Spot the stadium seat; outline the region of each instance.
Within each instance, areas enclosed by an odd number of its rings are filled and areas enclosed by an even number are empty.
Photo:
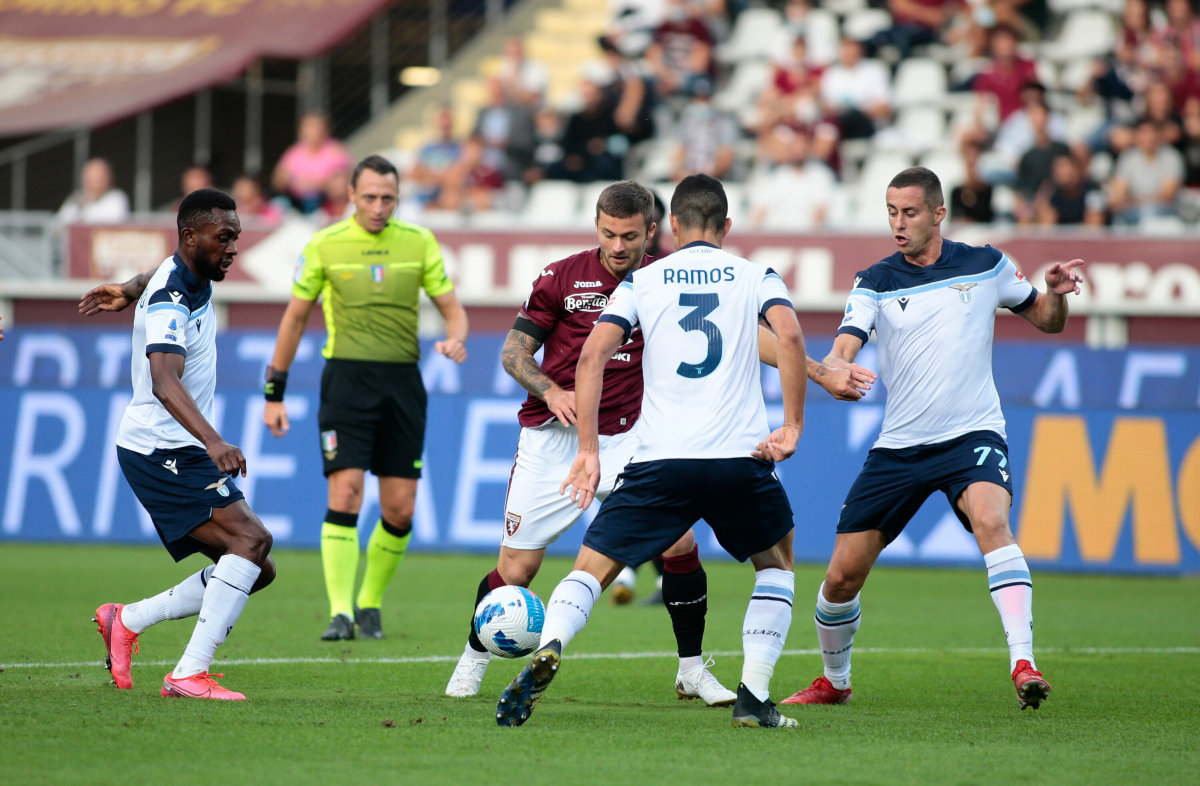
[[[1082,142],[1087,140],[1106,123],[1104,108],[1099,101],[1094,101],[1089,105],[1084,105],[1073,101],[1066,113],[1066,134],[1068,143]]]
[[[1106,151],[1098,151],[1093,154],[1089,162],[1087,173],[1093,180],[1100,184],[1107,183],[1112,174],[1114,166],[1114,161],[1112,155]]]
[[[765,59],[744,59],[737,63],[726,86],[713,96],[713,105],[720,109],[738,116],[747,109],[753,107],[759,95],[771,79],[772,67]]]
[[[1065,18],[1057,39],[1042,44],[1040,55],[1045,58],[1063,63],[1105,55],[1113,50],[1115,42],[1115,23],[1112,15],[1105,11],[1097,9],[1081,9],[1069,13]]]
[[[913,154],[927,151],[946,143],[946,120],[944,112],[936,106],[911,106],[900,110],[889,134],[881,132],[876,135],[878,142],[877,147],[902,150]]]
[[[854,188],[853,223],[859,229],[880,229],[886,226],[885,206],[887,185],[898,172],[912,165],[912,158],[907,153],[893,150],[873,150],[865,161]]]
[[[842,184],[836,184],[831,195],[827,212],[826,223],[827,228],[833,230],[856,230],[854,207],[854,187]]]
[[[941,146],[930,151],[921,156],[919,164],[929,169],[937,174],[942,184],[945,200],[949,200],[951,190],[962,183],[965,178],[965,164],[960,153],[951,142],[944,141]]]
[[[723,185],[728,201],[728,217],[732,219],[735,225],[748,221],[749,213],[746,207],[746,187],[743,183],[723,181]]]
[[[581,225],[588,226],[594,224],[595,214],[595,207],[601,193],[610,183],[606,181],[582,184],[579,193],[578,218]]]
[[[770,57],[787,51],[791,41],[791,36],[779,11],[770,8],[753,7],[746,9],[740,13],[727,41],[718,45],[715,52],[717,61],[726,64],[733,64],[749,58]]]
[[[889,12],[881,8],[872,8],[868,7],[854,11],[845,18],[842,28],[843,34],[858,41],[866,41],[879,32],[892,26],[892,18]]]
[[[919,105],[934,105],[941,106],[945,99],[947,90],[946,70],[944,65],[933,58],[921,57],[911,57],[899,63],[892,85],[893,105],[898,108]]]
[[[834,12],[828,6],[824,8],[814,8],[809,11],[804,20],[804,31],[807,59],[812,65],[827,66],[836,59],[840,35],[838,20]]]
[[[579,188],[575,183],[557,180],[543,180],[532,185],[527,196],[521,219],[524,225],[531,227],[561,227],[575,225],[579,200]]]

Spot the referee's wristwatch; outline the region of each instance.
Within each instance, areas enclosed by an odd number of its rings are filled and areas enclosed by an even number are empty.
[[[266,380],[263,391],[266,401],[271,402],[282,402],[284,397],[288,375],[288,371],[280,371],[268,366],[266,376]]]

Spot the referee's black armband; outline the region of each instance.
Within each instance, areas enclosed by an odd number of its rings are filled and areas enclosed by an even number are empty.
[[[264,386],[264,395],[267,402],[283,402],[284,396],[288,376],[288,372],[276,370],[268,366],[266,382]]]

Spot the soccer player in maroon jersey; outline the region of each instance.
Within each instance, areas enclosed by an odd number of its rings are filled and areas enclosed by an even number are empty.
[[[582,513],[558,488],[577,452],[574,376],[582,347],[613,291],[631,270],[654,261],[644,253],[654,235],[653,194],[634,181],[620,181],[603,190],[596,204],[597,247],[551,263],[542,271],[502,346],[503,368],[530,393],[517,416],[522,427],[505,503],[504,531],[497,567],[479,582],[475,604],[494,588],[508,584],[528,587],[540,568],[547,547],[579,519]],[[707,600],[707,581],[691,531],[664,554],[663,598],[670,614],[680,658],[675,690],[681,699],[702,698],[709,706],[729,706],[737,695],[722,686],[709,671],[701,655]],[[598,499],[606,497],[635,448],[643,385],[641,365],[643,341],[637,330],[606,365],[599,415],[601,466],[607,469],[597,488]],[[447,686],[446,696],[475,696],[491,656],[473,631]],[[836,397],[856,401],[875,376],[861,367],[838,371],[809,360],[809,375]],[[760,356],[769,363],[774,356],[773,334],[762,328]],[[540,347],[544,349],[541,365],[533,358]]]

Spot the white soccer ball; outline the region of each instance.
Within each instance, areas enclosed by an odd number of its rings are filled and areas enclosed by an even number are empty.
[[[479,639],[490,652],[503,658],[516,658],[524,656],[533,651],[539,644],[545,613],[543,602],[531,591],[523,587],[507,585],[493,590],[477,605],[473,621],[473,628]]]

